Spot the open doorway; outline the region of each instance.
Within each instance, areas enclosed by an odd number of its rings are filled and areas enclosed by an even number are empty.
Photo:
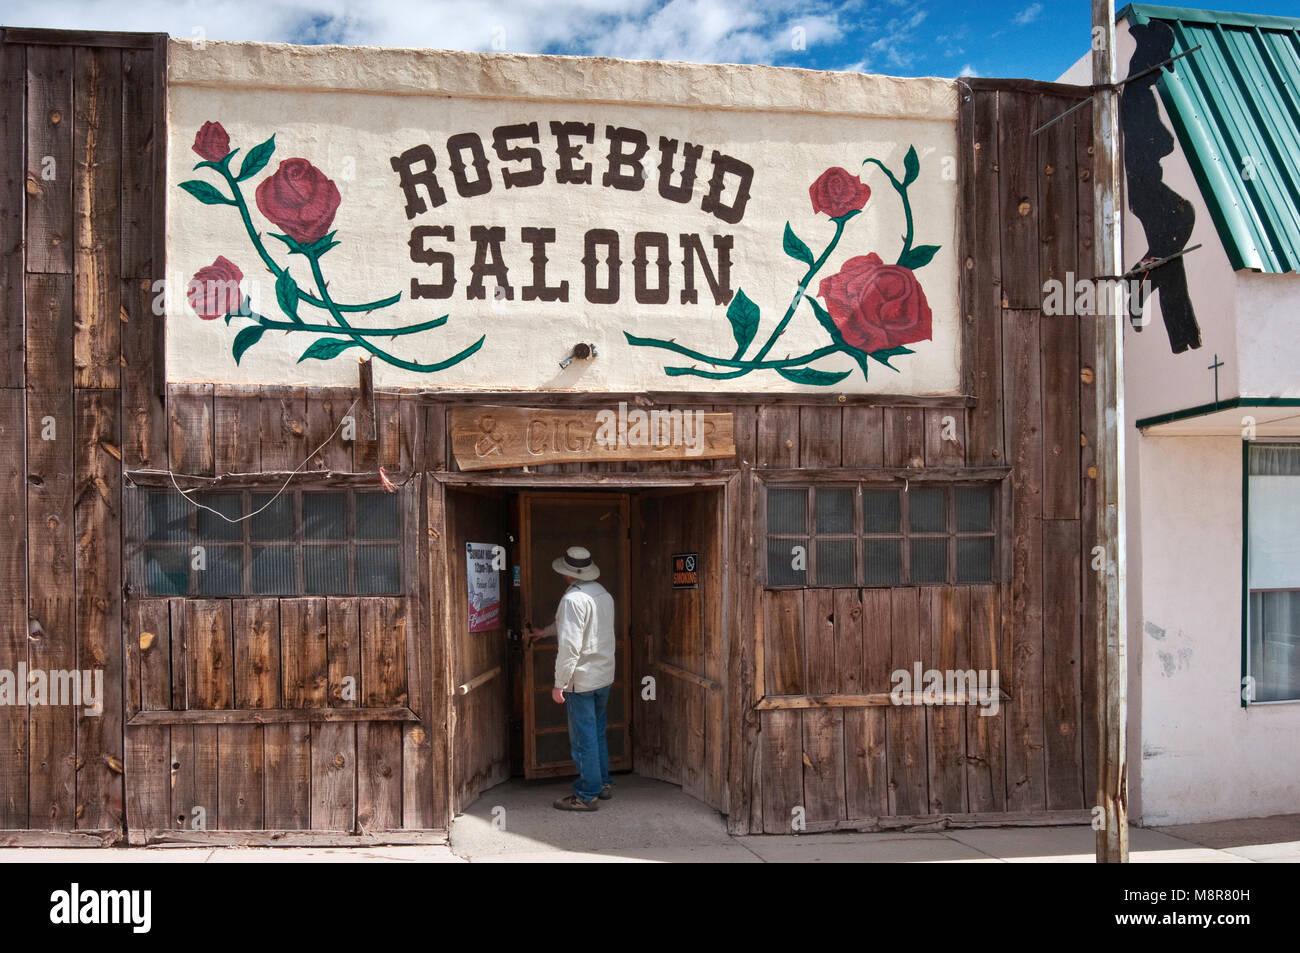
[[[608,709],[607,740],[613,773],[629,771],[671,783],[725,813],[726,807],[725,643],[722,620],[722,487],[564,489],[500,488],[475,492],[447,490],[448,600],[454,694],[452,777],[458,812],[488,788],[507,779],[556,779],[576,774],[569,756],[566,712],[550,698],[555,657],[554,641],[526,647],[521,636],[526,621],[543,628],[553,619],[565,582],[550,566],[571,545],[588,547],[616,604],[616,674]],[[468,543],[501,545],[507,555],[501,581],[502,609],[497,629],[470,632],[467,623],[467,569],[464,551]]]

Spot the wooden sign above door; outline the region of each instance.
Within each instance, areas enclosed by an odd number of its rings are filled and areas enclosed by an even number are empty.
[[[497,469],[557,463],[593,461],[732,458],[735,454],[732,413],[682,409],[643,409],[621,402],[615,407],[596,409],[546,409],[511,407],[453,407],[451,421],[453,454],[461,470]]]

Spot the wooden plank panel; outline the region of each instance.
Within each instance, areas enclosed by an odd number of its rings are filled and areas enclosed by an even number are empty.
[[[968,465],[989,465],[1003,462],[1003,435],[1001,373],[1001,278],[998,125],[997,92],[973,91],[970,111],[962,110],[959,128],[964,132],[969,119],[970,143],[961,140],[964,162],[958,162],[970,183],[961,221],[964,264],[962,282],[964,376],[966,391],[976,398],[976,404],[968,411],[967,456]]]
[[[30,391],[46,395],[67,389],[68,413],[63,419],[70,423],[70,393],[73,374],[73,339],[74,333],[73,282],[70,276],[50,274],[28,276],[26,283],[25,341],[27,382]],[[29,400],[28,414],[39,421],[51,410]]]
[[[29,382],[42,388],[29,390],[27,426],[27,501],[29,638],[28,661],[31,670],[70,671],[76,668],[78,657],[75,635],[76,608],[75,575],[77,559],[74,526],[75,422],[71,387],[54,390],[57,383],[43,374],[29,373]],[[75,779],[77,710],[72,705],[34,705],[29,712],[29,807],[31,828],[69,831],[75,827]],[[68,283],[64,277],[48,276],[32,279],[31,284]],[[33,311],[28,330],[30,336],[38,324]]]
[[[162,355],[155,348],[156,325],[163,319],[154,313],[155,295],[147,278],[121,282],[121,339],[123,370],[121,377],[122,425],[123,429],[122,464],[125,469],[160,468],[167,466],[167,418],[163,401],[156,386],[156,376],[160,376]]]
[[[925,710],[921,707],[904,705],[890,708],[887,721],[889,772],[889,814],[924,814],[927,805],[926,732]],[[891,589],[891,649],[893,670],[906,670],[911,678],[916,662],[923,662],[920,590],[911,588]]]
[[[324,598],[281,599],[280,608],[280,629],[282,680],[281,696],[285,707],[293,708],[310,707],[326,707],[328,702],[328,648],[327,604]]]
[[[257,398],[249,397],[244,390],[217,384],[214,388],[213,403],[214,437],[214,465],[217,473],[253,473],[261,470],[260,402]]]
[[[1080,488],[1078,479],[1080,422],[1078,378],[1079,354],[1078,318],[1068,315],[1044,316],[1042,331],[1043,435],[1045,458],[1043,494],[1044,517],[1050,519],[1073,519],[1078,517]],[[1050,127],[1037,138],[1040,206],[1040,288],[1053,281],[1064,288],[1064,295],[1073,296],[1073,282],[1078,263],[1076,144],[1075,114]],[[1074,104],[1070,99],[1045,97],[1038,106],[1043,115],[1057,115]]]
[[[701,800],[705,799],[706,776],[705,767],[706,747],[705,743],[706,687],[699,685],[680,682],[682,705],[677,714],[677,719],[680,723],[681,753],[681,782],[683,791]]]
[[[861,598],[862,590],[850,589],[837,589],[833,591],[833,631],[834,687],[829,690],[844,694],[860,694],[865,692],[866,666],[862,642],[863,610]],[[810,692],[821,691],[811,687]]]
[[[157,99],[161,99],[161,90],[157,90],[153,50],[123,50],[122,55],[122,153],[120,199],[121,236],[120,249],[120,274],[123,278],[146,279],[161,275],[161,268],[154,268],[153,239],[160,220],[155,217],[155,163],[161,163],[163,131],[154,127],[154,112]]]
[[[803,601],[806,590],[782,590],[761,593],[764,611],[763,639],[764,643],[765,694],[804,694],[805,678],[803,663]]]
[[[218,815],[221,830],[254,830],[263,829],[264,768],[263,763],[263,727],[258,725],[216,725],[219,765]]]
[[[168,388],[167,409],[169,417],[169,429],[168,433],[170,465],[175,472],[197,475],[214,475],[213,385],[208,384],[198,385],[175,385]]]
[[[260,414],[261,466],[264,471],[293,471],[303,462],[308,452],[304,438],[306,426],[306,399],[301,389],[281,386],[265,386],[260,388],[259,410]]]
[[[792,832],[793,811],[804,806],[802,751],[803,747],[801,711],[764,711],[759,716],[761,722],[760,739],[762,763],[763,833],[788,834]]]
[[[6,543],[0,547],[0,667],[12,672],[28,662],[27,545],[27,476],[24,457],[25,440],[24,392],[16,389],[0,389],[0,536]],[[28,827],[28,776],[29,726],[26,696],[24,691],[16,704],[0,706],[0,829],[19,829]],[[0,47],[1,56],[8,48]]]
[[[965,465],[966,427],[965,415],[958,410],[936,409],[925,409],[924,414],[924,458],[926,467],[960,467]]]
[[[311,725],[311,804],[310,829],[352,831],[356,827],[356,725],[343,723],[321,723]]]
[[[898,467],[925,467],[924,409],[917,407],[888,407],[883,409],[884,417],[884,456],[885,466]]]
[[[307,388],[305,408],[305,449],[312,454],[309,469],[349,472],[353,470],[352,442],[345,439],[341,426],[345,417],[356,412],[352,406],[355,395],[345,388]]]
[[[799,407],[799,466],[806,468],[837,467],[841,465],[842,422],[841,407],[815,405]]]
[[[77,387],[117,388],[121,371],[120,196],[122,117],[121,51],[114,48],[77,48],[74,55],[74,257],[76,332],[74,344]]]
[[[999,119],[998,172],[1001,229],[1000,244],[1002,266],[1001,279],[1003,308],[1022,309],[1039,309],[1042,298],[1039,276],[1039,248],[1038,223],[1040,215],[1036,169],[1036,140],[1025,132],[1037,128],[1039,115],[1037,96],[1024,92],[999,91],[998,96]]]
[[[1003,812],[1006,802],[1006,778],[1003,752],[1004,744],[1005,705],[1000,705],[998,714],[971,713],[967,720],[967,766],[966,779],[970,812]],[[999,667],[1005,663],[998,655],[999,598],[997,586],[977,586],[970,588],[969,641],[970,664],[973,668],[999,672],[1000,689],[1009,688],[1001,683],[1007,674]]]
[[[7,200],[0,206],[0,388],[21,388],[25,386],[23,324],[24,256],[24,202],[16,198],[24,194],[26,67],[26,48],[18,45],[4,44],[0,46],[0,185]]]
[[[929,761],[929,813],[963,813],[967,811],[966,776],[966,718],[973,712],[966,704],[935,705],[927,709],[927,750]],[[930,663],[943,673],[969,670],[967,631],[969,616],[969,590],[964,587],[945,587],[933,590]]]
[[[883,465],[884,453],[884,431],[883,408],[854,406],[842,408],[842,466],[847,467],[878,467]]]
[[[198,803],[195,785],[194,744],[194,725],[177,725],[170,728],[170,759],[171,763],[169,828],[176,830],[193,830],[193,807]]]
[[[328,598],[327,603],[327,625],[328,704],[332,707],[359,707],[361,695],[362,673],[360,654],[362,641],[361,631],[360,600],[345,598]],[[346,684],[346,692],[344,678],[352,680]]]
[[[72,274],[73,269],[73,189],[75,165],[73,159],[73,47],[36,44],[27,48],[26,263],[27,272]]]
[[[369,598],[361,601],[361,695],[363,706],[406,705],[407,695],[406,662],[408,621],[406,600],[399,598]]]
[[[862,594],[862,639],[865,677],[864,690],[869,693],[891,691],[891,674],[894,670],[892,647],[892,597],[890,589],[863,589]]]
[[[756,466],[760,468],[793,468],[798,466],[799,436],[799,411],[798,407],[764,404],[757,408],[757,455]]]
[[[264,825],[268,830],[296,830],[310,828],[311,762],[311,725],[304,723],[287,723],[263,725],[264,763]]]
[[[1043,703],[1047,804],[1048,809],[1082,809],[1090,803],[1091,792],[1084,792],[1079,718],[1081,710],[1080,653],[1081,586],[1080,581],[1080,528],[1077,520],[1045,520],[1043,524]]]
[[[803,737],[803,800],[806,810],[806,819],[810,822],[834,821],[846,818],[845,788],[844,714],[843,710],[810,710],[800,711]]]
[[[429,568],[419,576],[420,604],[429,608],[427,618],[421,618],[408,660],[411,706],[421,717],[420,724],[404,728],[403,740],[402,823],[405,829],[444,827],[450,822],[450,769],[446,720],[451,688],[447,642],[446,583],[448,570],[446,548],[445,491],[441,482],[423,477],[417,491],[422,492],[424,504],[420,508],[419,532],[421,563]],[[436,466],[437,446],[445,447],[445,433],[437,428],[443,417],[440,405],[433,406],[426,417],[426,433],[430,442],[427,465]],[[442,444],[434,440],[439,432],[444,435]]]
[[[168,601],[153,599],[149,600],[132,600],[127,603],[125,640],[128,652],[138,653],[138,684],[127,689],[139,695],[138,710],[166,710],[172,708],[171,642]]]
[[[273,598],[233,600],[234,681],[235,708],[243,709],[280,708],[280,632],[279,601]]]
[[[85,673],[102,673],[101,715],[79,718],[77,730],[77,749],[80,768],[77,775],[77,827],[88,829],[121,829],[123,817],[123,666],[120,594],[122,590],[121,551],[121,471],[115,448],[120,444],[118,421],[118,396],[115,391],[79,390],[75,392],[76,417],[74,530],[75,538],[77,669]],[[83,716],[87,706],[76,706],[74,716]]]
[[[1101,575],[1092,569],[1093,549],[1097,544],[1096,506],[1097,498],[1097,461],[1096,452],[1098,429],[1094,370],[1092,366],[1097,328],[1096,321],[1078,321],[1080,366],[1078,374],[1081,445],[1079,462],[1081,561],[1081,735],[1084,766],[1084,790],[1087,803],[1092,804],[1097,788],[1097,767],[1099,754],[1098,709],[1100,702],[1096,672],[1097,588]],[[1094,211],[1092,172],[1093,161],[1091,105],[1078,111],[1076,126],[1076,155],[1077,213],[1080,249],[1076,270],[1080,279],[1090,279],[1095,273],[1092,250]]]
[[[802,629],[805,652],[805,692],[812,694],[836,692],[838,681],[835,648],[835,589],[815,588],[804,591]]]
[[[715,409],[733,412],[733,438],[736,449],[736,457],[734,462],[737,466],[747,464],[753,467],[758,453],[757,432],[758,408],[754,405],[720,405]]]
[[[1013,700],[1008,706],[1007,765],[1008,810],[1045,810],[1045,776],[1042,699],[1043,597],[1042,560],[1042,493],[1043,463],[1040,366],[1039,311],[1005,311],[1003,339],[1007,344],[1004,361],[1007,462],[1012,466],[1013,506],[1012,571],[1008,617],[1012,626],[1011,677]]]
[[[129,832],[166,829],[173,826],[169,816],[171,801],[171,726],[141,726],[125,728],[125,778],[130,782],[126,784],[126,823]]]
[[[207,830],[219,830],[222,826],[222,818],[219,811],[220,800],[219,781],[220,754],[218,733],[219,729],[217,725],[193,725],[193,750],[192,755],[194,778],[194,805],[204,807]],[[194,821],[192,808],[190,814],[190,825],[192,830]]]
[[[228,709],[234,707],[235,664],[230,601],[187,599],[184,603],[184,631],[187,671],[187,709]]]
[[[390,723],[363,723],[356,725],[358,774],[357,779],[357,827],[362,832],[400,829],[402,825],[402,725]]]

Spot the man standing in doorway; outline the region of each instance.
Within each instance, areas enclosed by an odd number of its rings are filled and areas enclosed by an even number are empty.
[[[598,800],[613,797],[606,737],[606,705],[615,674],[615,606],[611,595],[597,580],[600,572],[586,547],[572,546],[563,557],[553,560],[553,569],[569,583],[560,601],[555,622],[544,630],[528,629],[529,642],[555,635],[558,645],[552,696],[555,703],[566,704],[572,758],[580,774],[574,783],[574,793],[554,802],[556,809],[575,811],[596,811]]]

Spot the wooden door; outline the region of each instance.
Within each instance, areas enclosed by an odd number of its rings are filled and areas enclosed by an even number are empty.
[[[507,546],[507,507],[502,494],[455,490],[447,492],[448,525],[449,601],[451,616],[454,726],[452,737],[453,810],[459,812],[484,790],[506,779],[509,775],[506,658],[507,627],[505,605],[508,582],[503,566],[500,578],[502,605],[494,627],[470,632],[469,609],[467,543]]]
[[[551,623],[567,583],[552,568],[552,561],[574,545],[587,547],[601,573],[598,581],[613,595],[616,609],[616,672],[607,707],[607,741],[612,771],[631,768],[628,631],[628,498],[625,494],[525,492],[521,494],[521,582],[524,617],[539,629]],[[524,648],[524,769],[526,779],[576,774],[570,755],[566,709],[551,698],[556,650],[554,639]]]
[[[726,726],[724,716],[724,644],[722,624],[723,545],[720,537],[722,492],[706,489],[644,491],[636,497],[632,562],[636,585],[632,635],[637,672],[654,676],[654,699],[637,696],[634,747],[637,773],[681,785],[684,791],[726,812]]]

